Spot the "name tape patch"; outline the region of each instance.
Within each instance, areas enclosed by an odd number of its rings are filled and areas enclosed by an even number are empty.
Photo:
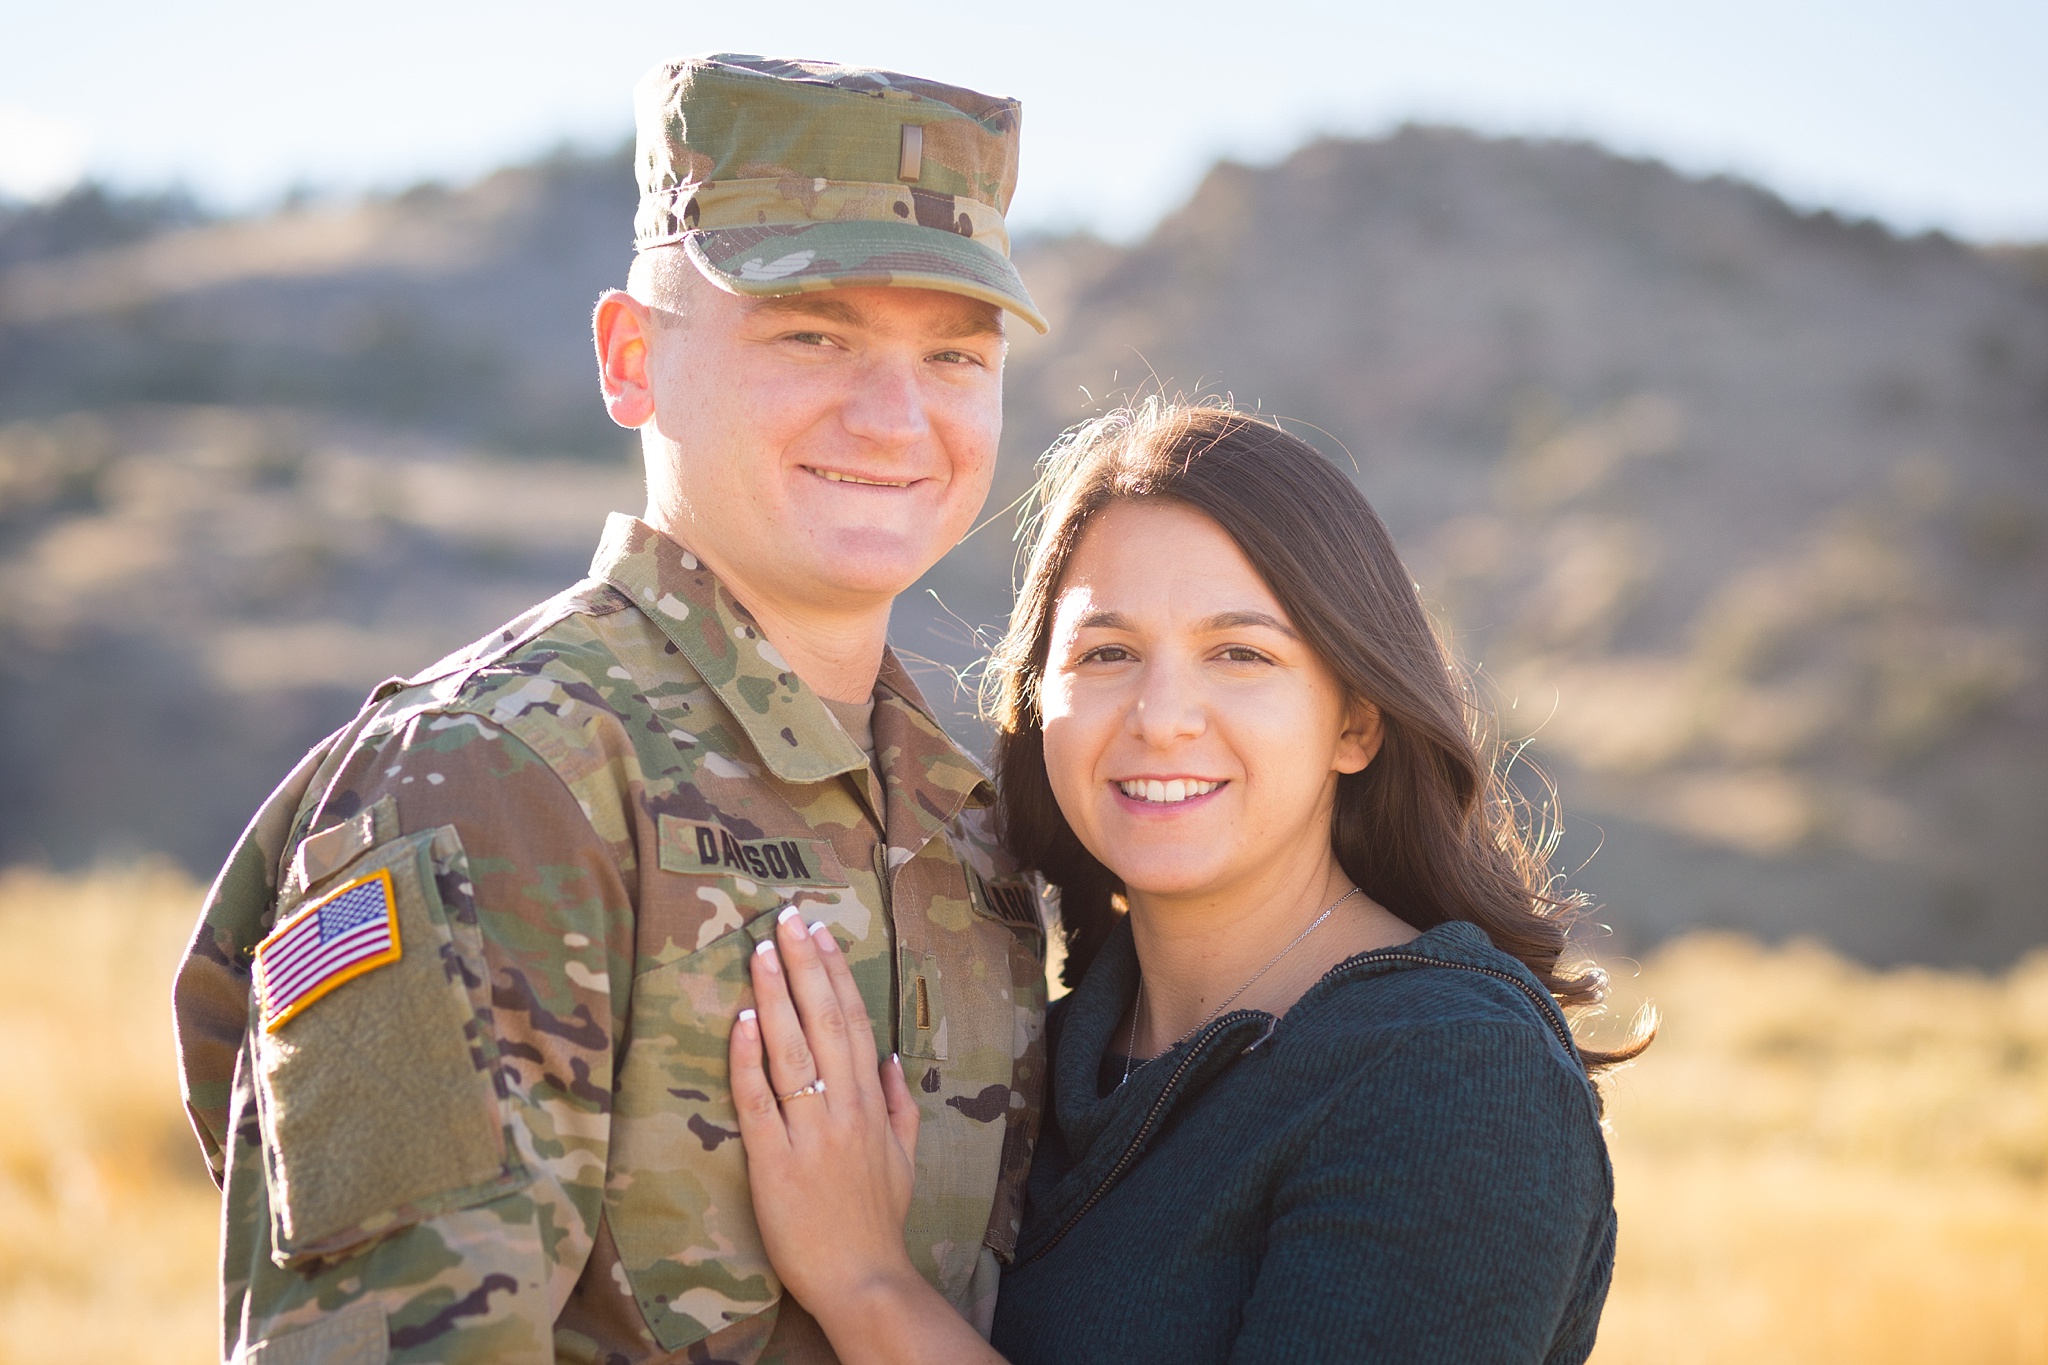
[[[829,846],[822,840],[771,837],[742,840],[720,826],[663,815],[660,819],[659,864],[664,870],[688,874],[742,876],[773,885],[846,885],[831,874],[827,860]]]
[[[1039,929],[1043,928],[1037,891],[1030,882],[1020,879],[988,880],[976,874],[975,879],[983,893],[984,902],[994,917],[1018,926]]]
[[[362,974],[399,959],[402,953],[390,870],[380,870],[346,884],[293,916],[258,945],[255,956],[255,977],[264,1031],[273,1032],[330,991]]]

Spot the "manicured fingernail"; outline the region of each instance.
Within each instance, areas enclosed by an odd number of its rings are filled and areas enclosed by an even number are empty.
[[[757,1015],[754,1009],[749,1008],[742,1010],[738,1016],[738,1026],[745,1037],[751,1038],[757,1033]]]
[[[793,905],[786,905],[777,916],[778,925],[786,924],[798,916],[799,910]]]
[[[892,1052],[890,1059],[891,1064],[900,1067],[900,1057],[898,1053]]]
[[[810,924],[809,933],[822,952],[836,952],[838,947],[836,940],[827,926],[821,922]]]
[[[773,940],[762,940],[755,948],[756,955],[761,958],[766,969],[772,973],[779,973],[779,963]]]

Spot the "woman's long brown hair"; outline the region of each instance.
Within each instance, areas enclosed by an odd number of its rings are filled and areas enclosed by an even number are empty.
[[[1330,840],[1342,869],[1367,895],[1420,931],[1452,919],[1477,924],[1498,948],[1522,961],[1564,1007],[1596,1005],[1605,994],[1605,976],[1590,965],[1570,976],[1559,971],[1567,930],[1586,900],[1558,889],[1547,867],[1548,843],[1522,819],[1527,810],[1499,769],[1492,719],[1433,628],[1387,530],[1362,493],[1314,448],[1273,423],[1215,404],[1189,405],[1154,401],[1110,413],[1069,433],[1045,458],[1027,566],[1008,631],[993,655],[989,678],[1000,830],[1011,852],[1058,888],[1067,952],[1064,981],[1076,986],[1115,925],[1122,885],[1080,842],[1055,802],[1045,767],[1040,696],[1057,593],[1081,532],[1102,509],[1122,501],[1167,500],[1207,514],[1236,542],[1312,647],[1350,693],[1379,707],[1385,738],[1366,769],[1339,778]],[[1582,1054],[1596,1068],[1630,1059],[1647,1047],[1651,1031],[1641,1027],[1617,1050]]]

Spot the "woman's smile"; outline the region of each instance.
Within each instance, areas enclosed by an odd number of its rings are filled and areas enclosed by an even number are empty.
[[[1350,700],[1234,541],[1213,519],[1183,504],[1134,502],[1108,508],[1093,519],[1075,549],[1058,596],[1042,693],[1047,776],[1077,836],[1122,882],[1133,899],[1238,893],[1327,861],[1329,815],[1338,775],[1365,767],[1377,742],[1377,714]]]
[[[1143,777],[1113,780],[1112,784],[1124,798],[1139,806],[1186,808],[1215,792],[1225,785],[1225,781],[1175,777],[1170,778]]]

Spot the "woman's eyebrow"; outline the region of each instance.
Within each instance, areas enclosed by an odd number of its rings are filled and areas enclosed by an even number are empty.
[[[1118,612],[1106,609],[1093,611],[1081,617],[1077,624],[1076,629],[1103,629],[1131,632],[1133,628],[1129,618]]]
[[[1294,629],[1279,618],[1262,611],[1246,609],[1219,613],[1196,623],[1196,630],[1205,633],[1249,627],[1265,627],[1297,641],[1301,638]],[[1075,629],[1102,629],[1131,632],[1135,630],[1130,618],[1119,612],[1103,609],[1090,612],[1079,619]]]
[[[1198,629],[1204,632],[1220,631],[1253,626],[1268,628],[1294,640],[1300,640],[1298,633],[1284,621],[1266,612],[1254,610],[1239,610],[1220,613],[1207,618],[1198,624]]]

